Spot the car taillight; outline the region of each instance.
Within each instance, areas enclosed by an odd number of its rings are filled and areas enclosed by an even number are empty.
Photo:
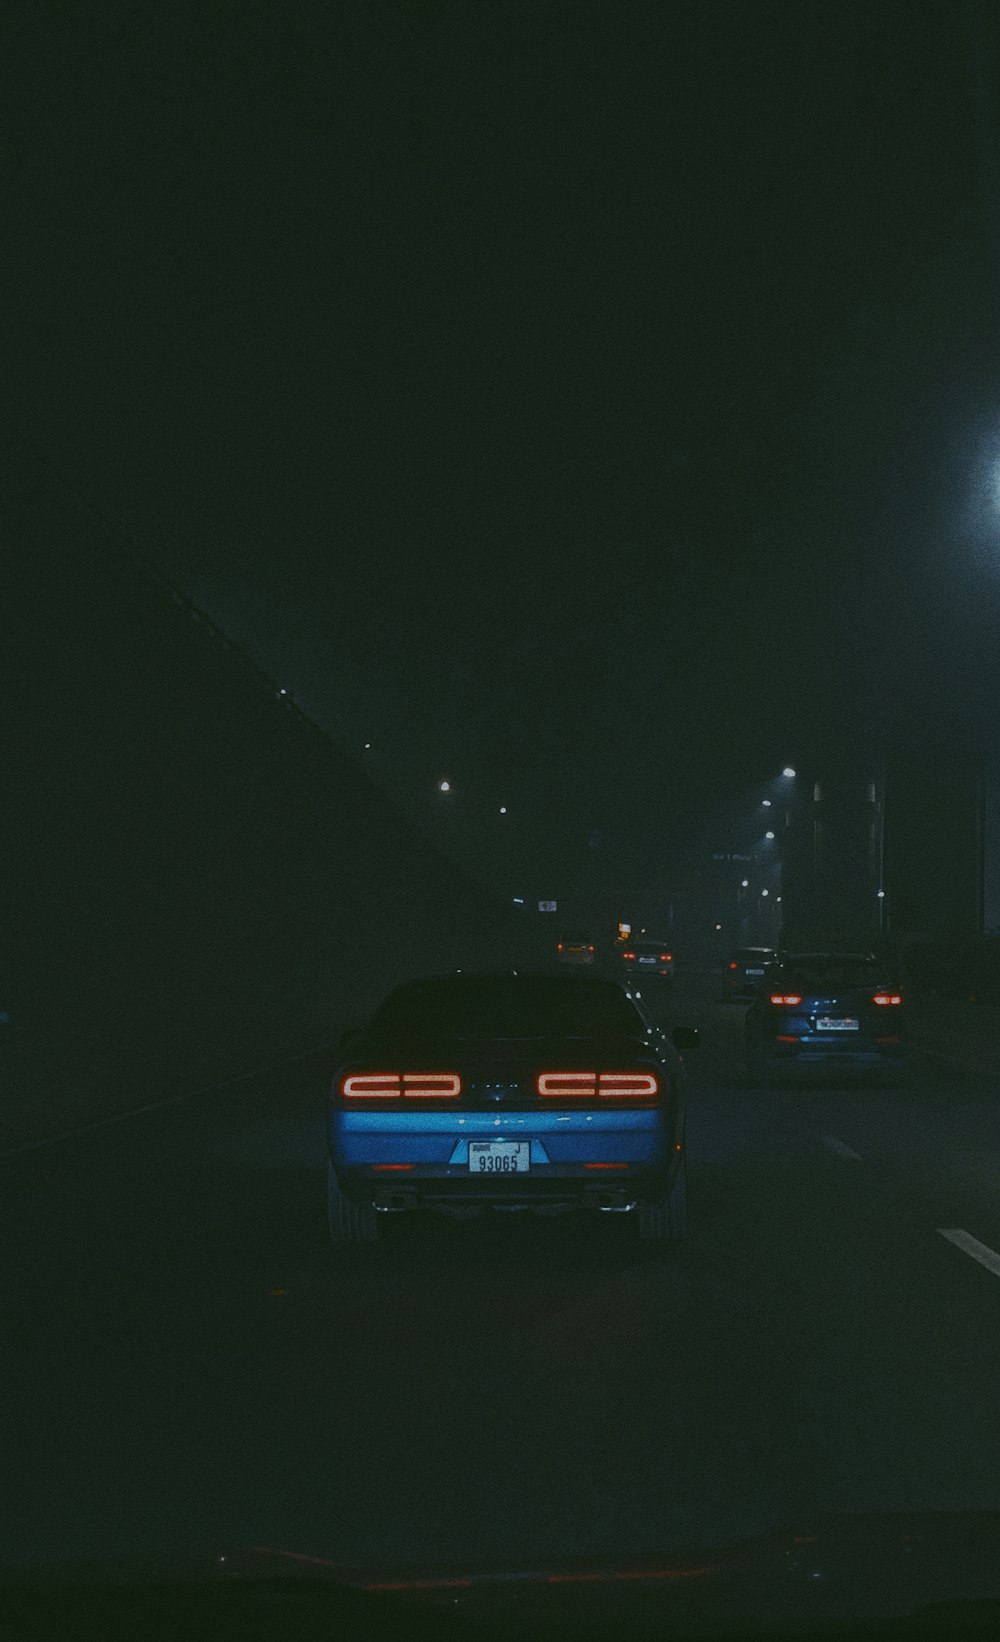
[[[596,1097],[607,1098],[648,1100],[656,1098],[660,1090],[659,1078],[652,1072],[600,1072],[571,1071],[567,1072],[545,1072],[538,1075],[536,1085],[538,1096],[545,1098],[578,1100]]]
[[[902,996],[897,993],[878,993],[873,996],[872,1003],[878,1006],[902,1005]]]
[[[788,1006],[795,1007],[801,1004],[803,996],[795,994],[772,994],[770,997],[770,1003],[775,1006]]]
[[[660,953],[660,962],[668,962],[672,961],[672,955],[669,953]]]
[[[651,1072],[633,1072],[629,1073],[603,1073],[599,1074],[598,1091],[600,1096],[606,1098],[631,1098],[648,1099],[655,1098],[659,1092],[659,1079]]]
[[[558,941],[557,946],[557,951],[561,953],[564,949],[564,943]]]
[[[626,951],[622,953],[623,960],[630,961],[635,961],[635,952]]]
[[[732,960],[729,964],[730,971],[735,971],[738,967],[738,963]]]
[[[595,947],[593,944],[589,944],[587,950],[591,953],[595,952]]]
[[[366,1073],[349,1074],[341,1079],[340,1094],[345,1100],[448,1099],[458,1098],[461,1093],[461,1080],[459,1074],[418,1072],[408,1073]]]

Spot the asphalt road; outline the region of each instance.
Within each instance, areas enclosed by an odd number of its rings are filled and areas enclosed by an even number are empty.
[[[923,1056],[904,1090],[829,1087],[750,1092],[737,1061],[742,1009],[716,1003],[704,982],[679,987],[666,1018],[701,1025],[705,1043],[689,1065],[690,1238],[676,1251],[640,1246],[631,1219],[559,1220],[501,1217],[480,1224],[401,1218],[376,1249],[335,1254],[326,1246],[322,1069],[299,1065],[249,1088],[148,1114],[2,1164],[4,1461],[0,1469],[0,1562],[266,1544],[357,1563],[558,1556],[707,1546],[826,1512],[1000,1507],[1000,1092],[996,1083]],[[975,1255],[996,1250],[993,1270]]]

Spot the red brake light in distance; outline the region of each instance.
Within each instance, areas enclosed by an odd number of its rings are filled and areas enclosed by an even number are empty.
[[[624,960],[635,961],[635,953],[630,951],[625,951],[622,955]]]
[[[560,952],[564,950],[564,943],[558,941],[556,950]]]
[[[787,1006],[796,1007],[801,1004],[802,1000],[801,995],[793,994],[772,994],[770,997],[770,1003],[775,1006]]]
[[[591,953],[595,952],[595,947],[593,944],[589,944],[587,950]]]
[[[872,1002],[878,1006],[902,1005],[902,996],[897,993],[878,993],[873,996]]]
[[[729,964],[729,969],[732,971],[738,969],[738,963],[735,961],[731,961]]]
[[[672,955],[669,953],[660,953],[660,962],[667,962],[672,961]]]

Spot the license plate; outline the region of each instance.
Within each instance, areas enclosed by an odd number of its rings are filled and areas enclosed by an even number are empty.
[[[530,1172],[530,1142],[491,1141],[469,1143],[469,1169],[471,1173],[482,1175],[502,1175]]]
[[[653,957],[640,957],[639,962],[642,964],[655,964],[657,960]]]
[[[747,976],[760,976],[764,973],[763,969],[749,968],[744,971]]]
[[[842,1018],[818,1017],[816,1023],[816,1028],[820,1031],[858,1031],[860,1023],[857,1018]]]

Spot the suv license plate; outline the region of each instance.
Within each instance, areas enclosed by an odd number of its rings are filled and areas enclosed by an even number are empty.
[[[855,1018],[841,1018],[821,1017],[816,1020],[816,1028],[820,1031],[859,1031],[859,1020]]]
[[[469,1143],[469,1172],[479,1175],[502,1175],[530,1172],[530,1142],[484,1141]]]

